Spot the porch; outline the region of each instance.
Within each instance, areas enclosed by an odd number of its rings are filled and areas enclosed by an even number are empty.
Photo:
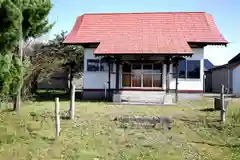
[[[180,57],[167,56],[151,55],[153,56],[145,55],[146,56],[140,55],[142,56],[104,56],[100,60],[108,64],[108,75],[107,86],[105,86],[105,99],[119,103],[124,102],[136,102],[163,103],[166,96],[171,96],[171,99],[177,102],[178,100],[178,61],[184,58]],[[170,80],[173,80],[173,76],[175,80],[174,88],[170,88]],[[113,87],[112,83],[115,83],[115,86]],[[115,82],[112,77],[112,76],[114,76]]]

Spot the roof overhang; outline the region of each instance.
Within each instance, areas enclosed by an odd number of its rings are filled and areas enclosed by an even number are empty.
[[[164,52],[153,52],[155,53],[151,52],[117,52],[113,53],[105,52],[101,52],[95,53],[95,52],[93,53],[97,56],[121,56],[119,55],[124,56],[129,55],[146,56],[150,56],[148,55],[152,56],[156,55],[167,56],[182,56],[180,57],[185,56],[192,56],[193,54],[193,52],[174,52],[170,53]],[[99,46],[100,42],[89,42],[81,43],[69,42],[71,43],[67,42],[69,43],[63,43],[66,45],[80,45],[84,47],[85,48],[96,48],[96,50]]]
[[[219,47],[219,45],[223,46],[227,46],[228,42],[227,41],[219,42],[198,42],[188,41],[189,45],[192,47],[196,46],[196,47],[200,46],[198,47],[204,47],[210,45],[218,45]]]
[[[175,56],[173,57],[180,56],[191,56],[194,54],[192,53],[128,53],[120,54],[122,53],[116,54],[103,53],[94,54],[97,56],[125,56],[129,55],[140,56],[153,56],[157,55],[164,56]]]

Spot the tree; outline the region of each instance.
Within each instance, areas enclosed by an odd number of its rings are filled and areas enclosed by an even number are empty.
[[[63,31],[59,34],[56,34],[55,37],[46,44],[35,42],[25,48],[25,53],[27,56],[31,56],[31,64],[27,73],[28,73],[25,78],[25,82],[24,89],[25,94],[32,94],[36,93],[37,89],[37,83],[47,79],[51,77],[54,73],[59,72],[65,71],[69,72],[71,84],[74,76],[81,76],[83,68],[83,47],[78,45],[67,45],[61,44],[66,37],[67,32]]]
[[[1,63],[0,78],[0,91],[1,97],[3,96],[9,98],[9,96],[15,96],[19,93],[23,82],[23,74],[24,76],[27,60],[22,62],[22,58],[17,54],[16,50],[22,51],[22,47],[17,44],[23,44],[23,41],[25,41],[31,37],[37,37],[44,33],[48,32],[52,28],[53,24],[48,25],[48,21],[47,17],[52,7],[51,0],[1,0],[0,3],[0,59]]]
[[[49,42],[52,49],[56,50],[58,55],[62,55],[66,60],[63,65],[64,68],[69,72],[70,82],[70,90],[71,90],[73,82],[74,74],[78,73],[82,73],[83,67],[83,51],[84,51],[82,46],[72,45],[65,45],[62,43],[66,37],[67,32],[65,31],[63,31],[59,34],[55,35],[55,38]]]

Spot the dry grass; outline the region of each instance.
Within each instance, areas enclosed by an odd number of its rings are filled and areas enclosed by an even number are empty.
[[[54,122],[52,118],[54,109],[54,102],[25,103],[21,111],[21,116],[16,116],[15,113],[4,111],[0,113],[0,160],[11,159],[23,160],[30,159],[39,159],[50,160],[54,159],[79,160],[83,159],[85,160],[100,159],[109,160],[114,159],[119,160],[154,159],[175,160],[187,159],[191,160],[196,159],[227,159],[239,159],[240,145],[239,141],[240,135],[240,114],[239,109],[240,101],[235,101],[231,102],[228,113],[227,122],[224,126],[217,121],[220,113],[215,111],[211,112],[201,111],[202,109],[213,108],[212,100],[197,101],[199,102],[184,103],[177,107],[157,107],[135,106],[120,106],[108,105],[104,103],[92,103],[80,102],[76,103],[77,111],[77,117],[75,121],[65,120],[61,120],[61,135],[59,139],[54,140]],[[172,131],[128,125],[112,121],[115,116],[120,116],[122,115],[152,115],[173,117],[174,121]],[[61,102],[62,113],[66,111],[68,107],[68,102]],[[34,119],[30,114],[37,113]]]

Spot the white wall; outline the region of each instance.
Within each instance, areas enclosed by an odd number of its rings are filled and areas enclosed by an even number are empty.
[[[87,71],[87,59],[102,59],[99,57],[95,57],[94,53],[93,55],[95,49],[91,48],[85,48],[84,51],[84,66],[83,83],[84,84],[83,87],[85,89],[104,89],[104,85],[106,85],[108,89],[108,83],[107,85],[108,79],[108,71],[91,72]],[[111,88],[115,88],[115,74],[111,74]],[[115,64],[113,67],[113,71],[115,71]]]
[[[100,72],[88,72],[87,69],[87,59],[100,59],[100,57],[96,57],[93,53],[95,49],[89,48],[85,48],[84,53],[84,70],[83,79],[84,89],[104,89],[104,84],[106,84],[108,80],[108,71]],[[201,67],[200,65],[201,72],[200,79],[179,79],[179,83],[178,88],[180,90],[203,90],[203,84],[204,64],[204,52],[203,48],[193,48],[193,53],[194,53],[192,57],[188,57],[185,59],[197,60],[201,60]],[[111,88],[115,88],[116,77],[115,74],[111,74]],[[166,83],[165,75],[166,71],[166,67],[164,64],[163,69],[163,89],[165,89],[165,81]],[[171,89],[175,89],[175,83],[176,83],[174,78],[171,79],[170,87]],[[121,65],[120,68],[120,88],[121,86],[121,79],[122,74],[121,69]],[[115,64],[113,67],[113,71],[115,71]],[[169,69],[172,69],[172,65],[171,68]]]
[[[237,66],[233,71],[233,94],[237,94],[235,95],[240,96],[240,66]]]
[[[202,48],[193,48],[193,56],[191,57],[186,57],[187,60],[200,60],[200,79],[183,79],[179,78],[178,81],[178,89],[181,90],[203,90],[203,84],[204,66],[204,49]],[[176,87],[176,80],[175,78],[171,78],[170,87],[171,89],[175,89]],[[172,67],[171,65],[170,72],[172,72]]]

